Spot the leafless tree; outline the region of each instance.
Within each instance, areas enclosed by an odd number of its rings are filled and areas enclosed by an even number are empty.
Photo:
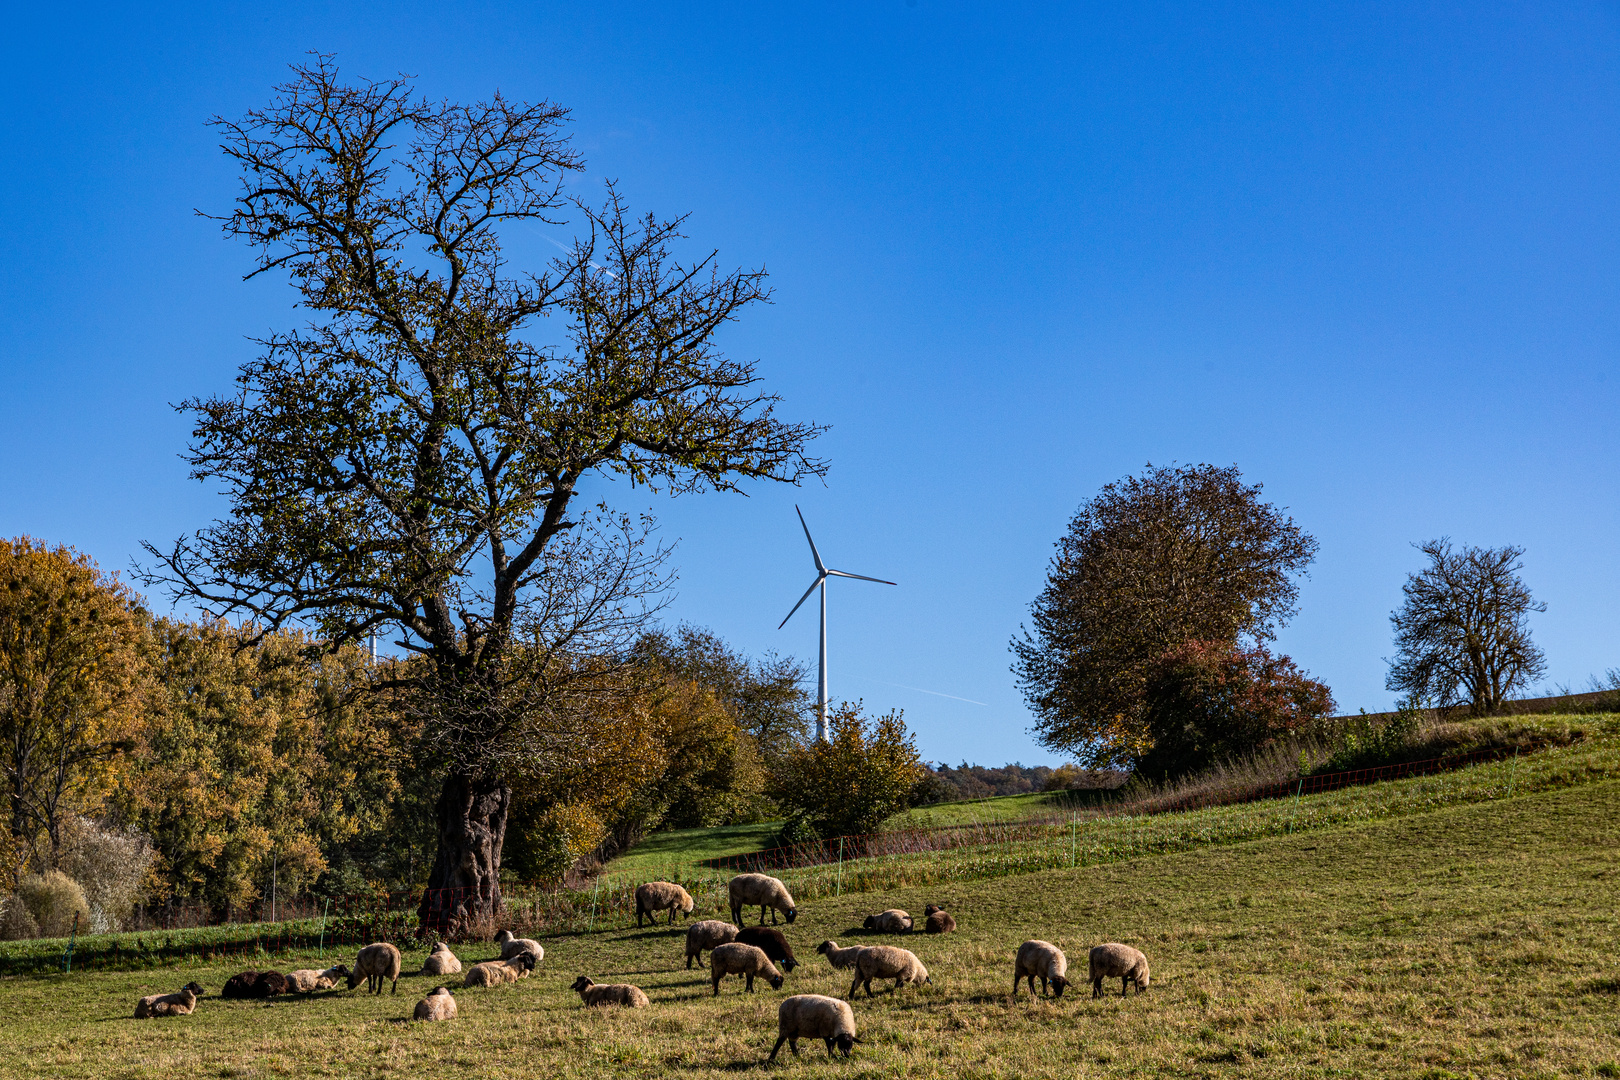
[[[148,577],[208,611],[272,630],[290,621],[307,625],[334,646],[391,627],[416,662],[396,668],[431,721],[426,745],[450,766],[438,810],[439,848],[421,913],[431,923],[487,917],[500,908],[498,875],[513,758],[564,752],[598,656],[627,650],[645,612],[640,602],[663,581],[662,554],[641,524],[601,509],[581,515],[577,496],[596,477],[677,493],[735,489],[748,478],[791,482],[825,472],[805,448],[820,429],[775,418],[776,397],[758,391],[755,365],[723,356],[714,338],[745,309],[768,298],[763,271],[720,272],[713,254],[685,264],[674,255],[683,221],[632,217],[613,188],[599,207],[568,199],[562,178],[581,164],[562,130],[568,112],[554,104],[428,102],[405,80],[346,83],[323,56],[278,88],[268,107],[216,124],[244,188],[222,228],[258,251],[255,273],[286,273],[313,318],[308,326],[264,339],[261,356],[241,366],[235,393],[183,404],[196,420],[189,452],[195,478],[221,483],[231,505],[224,519],[159,551]],[[568,254],[536,272],[517,274],[504,261],[499,233],[514,223],[561,224],[573,212],[583,229]]]
[[[1523,547],[1488,548],[1467,546],[1455,551],[1447,537],[1417,546],[1429,558],[1429,566],[1409,576],[1403,588],[1404,604],[1392,614],[1397,652],[1385,684],[1415,705],[1449,706],[1467,703],[1473,716],[1486,715],[1499,709],[1511,693],[1528,686],[1545,673],[1545,657],[1531,639],[1527,615],[1547,610],[1545,604],[1534,600],[1521,578]]]

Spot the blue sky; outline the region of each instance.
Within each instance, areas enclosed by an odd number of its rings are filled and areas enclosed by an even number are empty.
[[[203,121],[256,106],[307,50],[331,51],[352,75],[412,74],[430,96],[549,98],[571,107],[585,193],[613,177],[637,209],[691,214],[692,249],[771,271],[776,299],[727,333],[727,350],[757,360],[789,416],[832,424],[819,449],[833,463],[826,485],[650,503],[677,548],[681,579],[671,615],[713,628],[741,648],[815,657],[814,618],[775,627],[813,575],[792,506],[801,505],[831,566],[898,580],[901,588],[835,581],[830,603],[832,696],[903,709],[929,759],[1057,762],[1032,740],[1006,652],[1069,516],[1102,485],[1150,463],[1235,463],[1322,544],[1281,648],[1332,687],[1342,708],[1384,708],[1390,610],[1425,538],[1527,546],[1525,579],[1550,608],[1532,622],[1558,683],[1616,666],[1617,274],[1620,161],[1620,27],[1612,5],[964,5],[886,0],[849,6],[508,4],[36,6],[11,11],[0,45],[0,244],[0,531],[68,543],[123,569],[144,539],[162,542],[208,521],[220,504],[184,474],[185,421],[167,403],[224,389],[255,335],[300,321],[282,283],[240,280],[249,258],[192,211],[227,208],[235,180]],[[515,261],[544,261],[566,230],[512,234]]]

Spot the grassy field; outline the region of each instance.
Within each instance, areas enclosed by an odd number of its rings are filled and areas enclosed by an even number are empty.
[[[1391,819],[1329,824],[1307,833],[936,888],[851,894],[810,904],[788,933],[806,962],[782,990],[743,994],[734,980],[715,1000],[700,973],[681,968],[681,927],[553,938],[537,975],[511,988],[459,991],[462,1019],[442,1026],[402,1023],[428,981],[404,979],[399,997],[338,994],[271,1004],[206,1000],[192,1018],[138,1022],[126,1019],[136,997],[196,978],[215,991],[233,968],[187,966],[141,972],[0,979],[11,1052],[0,1057],[0,1076],[265,1076],[296,1073],[367,1076],[444,1072],[473,1076],[717,1076],[758,1067],[774,1040],[776,1004],[787,990],[843,993],[848,985],[811,951],[823,937],[855,942],[862,916],[892,903],[916,911],[929,899],[944,902],[961,921],[958,935],[908,940],[933,973],[934,985],[855,1004],[863,1042],[850,1061],[828,1064],[819,1045],[790,1067],[855,1076],[1501,1076],[1620,1076],[1620,781],[1606,780],[1469,805],[1445,806]],[[1083,969],[1085,947],[1107,939],[1136,943],[1154,962],[1154,987],[1145,996],[1091,1001],[1082,991],[1057,1002],[1009,997],[1011,955],[1031,935],[1056,940]],[[653,999],[647,1011],[586,1012],[565,986],[579,973],[638,983]]]
[[[775,821],[755,824],[672,830],[652,834],[624,855],[611,861],[605,869],[610,874],[633,873],[644,867],[665,867],[680,866],[696,868],[706,860],[757,851],[772,847],[783,822]]]

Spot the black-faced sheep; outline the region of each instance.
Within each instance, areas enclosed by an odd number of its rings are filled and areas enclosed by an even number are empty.
[[[347,977],[347,988],[352,991],[363,979],[366,983],[368,992],[381,993],[381,985],[386,979],[392,982],[392,993],[397,994],[397,981],[401,973],[402,959],[399,949],[390,943],[374,943],[359,950],[354,968]]]
[[[894,979],[896,992],[907,983],[917,984],[932,983],[927,971],[916,956],[908,950],[890,946],[862,947],[855,957],[854,969],[855,973],[848,996],[852,998],[859,986],[864,985],[869,997],[874,996],[870,985],[874,979]]]
[[[226,999],[260,999],[285,993],[289,990],[286,977],[278,972],[249,970],[230,977],[222,988],[220,996]]]
[[[637,927],[641,928],[644,915],[656,925],[656,914],[667,909],[669,913],[669,923],[673,926],[678,912],[683,915],[690,914],[695,906],[693,899],[687,891],[678,884],[666,882],[651,882],[639,885],[635,892]]]
[[[953,916],[937,905],[929,904],[925,909],[925,933],[937,934],[953,932],[956,928],[956,921]]]
[[[865,929],[873,932],[894,934],[909,932],[913,929],[914,921],[908,913],[900,909],[889,909],[877,914],[866,917],[863,925]]]
[[[1069,982],[1066,978],[1067,961],[1062,951],[1051,943],[1037,939],[1030,939],[1021,944],[1016,955],[1013,994],[1017,994],[1020,982],[1027,977],[1031,996],[1035,995],[1034,980],[1039,976],[1042,986],[1041,993],[1045,997],[1049,984],[1059,999]]]
[[[421,974],[432,976],[461,973],[463,969],[460,961],[451,951],[447,942],[441,941],[434,945],[421,970]]]
[[[796,919],[797,911],[793,898],[783,882],[769,875],[754,873],[736,875],[730,880],[728,889],[733,923],[742,925],[742,908],[758,905],[761,910],[760,925],[764,924],[766,912],[769,908],[772,925],[776,923],[776,912],[781,911],[790,925]]]
[[[474,965],[468,969],[464,977],[464,987],[489,987],[512,983],[527,976],[534,966],[533,958],[526,953],[507,960],[485,962]]]
[[[718,997],[720,981],[728,974],[746,977],[746,992],[752,992],[755,975],[765,978],[773,989],[779,989],[784,980],[764,951],[755,946],[733,942],[718,946],[710,953],[711,977],[714,995]]]
[[[328,990],[334,988],[339,980],[348,976],[350,970],[345,966],[340,964],[324,970],[300,969],[287,974],[287,991],[307,994],[320,990]]]
[[[826,956],[834,969],[849,969],[854,967],[856,959],[862,947],[858,946],[844,948],[840,948],[835,941],[827,940],[818,945],[816,952]]]
[[[532,956],[536,966],[544,959],[544,949],[538,942],[532,939],[517,938],[508,930],[500,930],[493,939],[501,946],[500,960],[507,960],[526,954]]]
[[[457,1002],[446,986],[440,986],[435,988],[414,1007],[413,1019],[420,1021],[439,1021],[456,1019],[458,1012]]]
[[[785,971],[791,972],[799,965],[791,948],[782,932],[772,927],[757,926],[740,930],[736,935],[735,940],[741,943],[752,945],[760,949],[774,962],[781,964]]]
[[[702,962],[702,952],[737,939],[739,932],[738,926],[719,920],[703,920],[689,926],[686,938],[686,968],[691,969],[694,959]]]
[[[588,1007],[595,1006],[618,1005],[635,1008],[648,1007],[649,1001],[646,994],[639,988],[628,984],[596,984],[589,978],[582,975],[573,983],[571,988],[580,994],[584,1005]]]
[[[1093,997],[1101,997],[1103,979],[1118,977],[1122,979],[1122,996],[1126,995],[1133,984],[1139,994],[1150,986],[1149,966],[1145,955],[1135,948],[1119,943],[1108,943],[1092,948],[1089,955],[1089,973],[1093,988]]]
[[[139,1000],[134,1011],[134,1018],[152,1018],[170,1016],[189,1015],[194,1009],[199,997],[205,993],[204,988],[194,981],[189,983],[176,993],[146,996]]]
[[[853,1012],[848,1003],[835,998],[819,995],[804,994],[788,997],[779,1005],[779,1037],[768,1059],[774,1061],[785,1040],[793,1053],[798,1054],[797,1039],[802,1038],[819,1038],[824,1040],[830,1058],[835,1046],[848,1058],[854,1044],[858,1042]]]

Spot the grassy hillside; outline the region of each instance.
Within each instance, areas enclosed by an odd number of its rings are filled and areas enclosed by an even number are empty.
[[[850,1062],[828,1065],[818,1045],[794,1067],[854,1076],[1543,1076],[1620,1075],[1620,926],[1613,903],[1620,883],[1620,781],[1606,780],[1379,820],[1326,825],[1308,833],[929,889],[902,889],[816,901],[787,932],[806,962],[788,981],[788,990],[843,993],[849,985],[811,952],[824,936],[852,943],[863,915],[893,903],[917,911],[930,899],[945,902],[961,920],[960,934],[904,941],[930,966],[935,985],[855,1004],[863,1042]],[[0,979],[11,1052],[0,1057],[0,1077],[327,1074],[517,1076],[719,1076],[755,1066],[771,1048],[780,991],[744,995],[733,980],[715,1000],[700,974],[682,969],[679,927],[553,938],[536,976],[508,989],[459,992],[463,1019],[443,1026],[402,1023],[428,981],[404,979],[398,998],[339,994],[272,1004],[206,1000],[193,1018],[139,1022],[125,1019],[139,994],[170,990],[193,976],[217,991],[229,968]],[[1056,1002],[1009,998],[1011,954],[1030,935],[1057,941],[1081,970],[1086,946],[1108,939],[1135,943],[1153,959],[1154,985],[1146,996],[1092,1001],[1082,992]],[[565,986],[579,973],[638,983],[654,1001],[645,1011],[585,1012]]]

